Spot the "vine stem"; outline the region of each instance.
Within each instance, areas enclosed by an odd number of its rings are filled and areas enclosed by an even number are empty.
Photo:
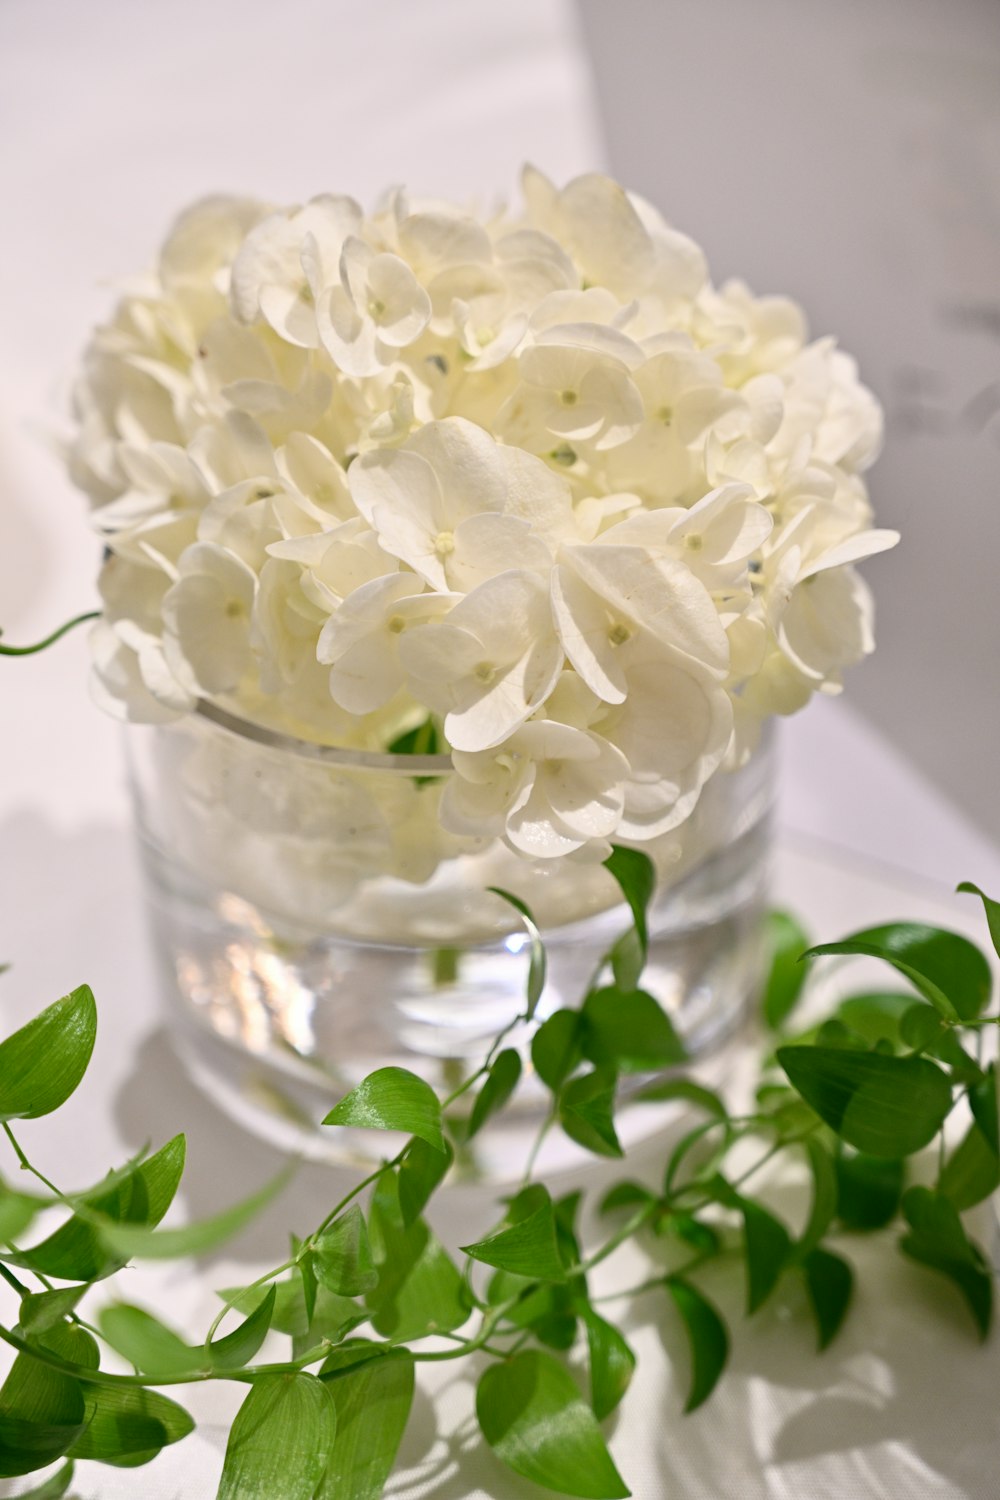
[[[79,625],[101,618],[101,611],[91,611],[79,615],[68,621],[42,640],[27,646],[7,646],[0,641],[0,655],[17,656],[31,655],[46,649]]]
[[[3,1121],[3,1129],[15,1153],[21,1169],[30,1173],[55,1195],[57,1199],[71,1207],[75,1207],[61,1190],[38,1170],[29,1160],[17,1140],[8,1122]]]

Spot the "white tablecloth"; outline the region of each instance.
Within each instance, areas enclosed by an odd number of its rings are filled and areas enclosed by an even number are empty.
[[[9,147],[0,169],[6,228],[0,242],[0,624],[11,639],[31,639],[92,600],[95,552],[83,524],[83,508],[37,435],[50,422],[76,351],[111,294],[97,282],[140,266],[178,203],[223,186],[289,199],[332,187],[370,198],[391,179],[446,193],[510,190],[520,160],[532,155],[558,178],[601,161],[571,9],[559,0],[510,0],[496,9],[455,0],[389,1],[368,9],[321,0],[287,0],[279,7],[236,0],[79,6],[64,0],[6,0],[0,11],[0,111]],[[819,1360],[801,1304],[776,1304],[736,1331],[732,1372],[711,1402],[691,1418],[680,1417],[685,1360],[674,1323],[648,1301],[629,1315],[642,1372],[611,1432],[612,1448],[640,1500],[738,1495],[746,1500],[990,1500],[998,1494],[1000,1341],[982,1349],[942,1307],[929,1279],[878,1244],[859,1241],[850,1251],[861,1273],[857,1311],[837,1345]],[[276,1159],[214,1111],[182,1074],[161,1032],[125,805],[117,730],[86,699],[86,642],[74,636],[49,655],[0,667],[0,957],[15,965],[0,985],[3,1031],[84,979],[98,995],[102,1024],[90,1077],[64,1111],[29,1128],[38,1158],[67,1182],[89,1179],[139,1146],[185,1128],[191,1143],[181,1209],[200,1217],[267,1178]],[[1000,857],[904,761],[839,703],[819,703],[786,733],[777,892],[832,938],[858,922],[909,914],[972,924],[973,907],[946,899],[948,886],[969,877],[1000,891]],[[470,1387],[438,1368],[421,1383],[395,1494],[408,1500],[516,1500],[534,1493],[470,1447]],[[128,1272],[126,1291],[196,1331],[213,1305],[212,1290],[282,1257],[287,1225],[307,1229],[337,1192],[338,1174],[310,1168],[220,1264]],[[239,1393],[197,1390],[198,1434],[145,1469],[118,1473],[82,1466],[78,1488],[82,1497],[210,1500],[222,1458],[224,1417]],[[447,1193],[438,1227],[454,1243],[492,1218],[487,1194]],[[629,1251],[603,1268],[602,1290],[638,1279]],[[719,1300],[735,1308],[740,1288],[719,1284]]]

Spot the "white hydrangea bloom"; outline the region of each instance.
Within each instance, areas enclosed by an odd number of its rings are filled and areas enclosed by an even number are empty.
[[[839,692],[845,669],[873,649],[871,596],[856,566],[897,539],[874,528],[863,475],[879,449],[882,415],[848,355],[809,333],[801,310],[785,297],[758,297],[737,280],[713,288],[701,251],[640,198],[596,173],[559,187],[526,168],[523,212],[487,214],[394,192],[370,215],[348,196],[324,195],[290,208],[219,196],[195,205],[175,223],[152,270],[128,288],[111,321],[94,334],[74,396],[78,427],[67,458],[108,554],[100,575],[105,618],[93,632],[94,692],[113,714],[154,721],[191,712],[199,695],[297,737],[359,749],[385,749],[426,720],[452,754],[454,774],[430,788],[402,777],[392,805],[375,808],[379,869],[424,882],[444,855],[495,839],[530,859],[597,858],[611,840],[641,843],[671,835],[691,814],[708,779],[747,755],[765,717],[799,710],[815,691]]]

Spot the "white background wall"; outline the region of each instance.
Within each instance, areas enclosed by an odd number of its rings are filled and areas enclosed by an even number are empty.
[[[836,332],[888,409],[887,442],[871,481],[879,521],[904,533],[901,548],[868,568],[879,606],[877,655],[848,680],[848,696],[995,836],[1000,836],[1000,3],[990,0],[580,0],[614,173],[653,199],[665,214],[706,246],[716,279],[739,273],[758,291],[789,291],[807,307],[814,332]]]

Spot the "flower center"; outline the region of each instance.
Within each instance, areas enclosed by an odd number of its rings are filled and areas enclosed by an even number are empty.
[[[402,633],[407,625],[404,618],[397,614],[390,617],[387,622],[387,628],[390,633],[398,635]]]
[[[693,552],[697,552],[701,550],[703,546],[703,539],[702,535],[695,533],[690,533],[684,537],[684,545],[686,549]]]
[[[566,389],[561,392],[559,396],[560,402],[566,407],[572,407],[578,402],[578,393],[571,389]]]
[[[227,618],[234,620],[243,618],[245,612],[242,603],[238,599],[232,598],[227,601],[225,607],[225,614]]]
[[[609,644],[613,647],[618,647],[625,644],[631,639],[632,632],[622,622],[617,621],[610,626],[607,633],[607,637]]]
[[[479,329],[476,334],[476,343],[481,347],[485,347],[494,341],[496,334],[494,329],[488,326],[484,326]]]
[[[455,551],[455,542],[454,533],[450,531],[442,531],[436,535],[434,543],[434,549],[436,554],[440,557],[446,557]]]
[[[674,415],[673,409],[669,405],[664,405],[659,408],[656,414],[658,420],[664,425],[669,427],[672,423]]]
[[[385,303],[381,300],[377,298],[371,298],[368,303],[368,311],[373,320],[378,320],[383,316],[386,310]]]
[[[473,675],[481,684],[488,685],[493,681],[496,675],[496,668],[494,664],[490,662],[484,661],[476,665],[473,670]]]

